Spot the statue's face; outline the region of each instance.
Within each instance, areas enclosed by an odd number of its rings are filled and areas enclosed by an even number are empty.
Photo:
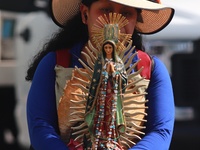
[[[104,50],[107,56],[110,55],[112,55],[113,50],[113,46],[110,44],[108,43],[104,45]]]

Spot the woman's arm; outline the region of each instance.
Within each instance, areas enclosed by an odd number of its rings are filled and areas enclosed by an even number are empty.
[[[55,149],[63,150],[67,150],[67,149],[66,145],[62,142],[58,134],[57,113],[55,94],[55,73],[54,69],[56,62],[56,60],[55,53],[52,52],[45,56],[38,66],[33,79],[31,87],[29,92],[27,104],[27,114],[28,126],[31,144],[35,150],[57,150]]]
[[[169,148],[172,136],[174,124],[174,100],[173,93],[170,76],[169,75],[167,70],[163,63],[158,59],[158,58],[154,57],[153,58],[155,62],[154,68],[152,72],[151,79],[149,87],[147,91],[148,93],[147,98],[149,101],[147,104],[148,107],[147,112],[148,113],[147,118],[146,130],[145,132],[146,134],[141,141],[140,141],[132,148],[128,150],[168,150]]]

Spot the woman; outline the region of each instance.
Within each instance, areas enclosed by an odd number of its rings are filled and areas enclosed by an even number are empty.
[[[30,138],[32,146],[36,150],[42,150],[46,149],[51,150],[57,149],[61,150],[69,149],[60,137],[59,132],[57,112],[56,97],[58,94],[55,90],[55,81],[58,74],[54,70],[57,63],[56,55],[55,51],[62,50],[70,52],[70,63],[65,67],[73,67],[75,66],[82,67],[77,58],[85,59],[81,52],[87,52],[84,45],[87,44],[87,40],[92,38],[92,28],[98,16],[112,12],[123,14],[127,18],[129,22],[125,27],[121,29],[121,33],[132,34],[133,45],[135,45],[137,50],[143,50],[142,45],[141,36],[137,33],[146,34],[150,34],[155,33],[163,29],[172,19],[174,11],[173,9],[165,6],[144,0],[125,1],[115,0],[106,1],[102,0],[82,0],[81,4],[75,0],[71,2],[65,1],[59,1],[53,0],[52,5],[53,19],[58,25],[63,27],[58,34],[54,37],[52,39],[37,56],[28,71],[26,79],[32,81],[32,83],[27,102],[27,115]],[[151,75],[150,83],[147,90],[148,94],[147,97],[149,101],[147,104],[148,108],[147,115],[148,113],[146,126],[145,135],[137,144],[130,149],[164,150],[169,148],[173,130],[174,116],[174,106],[172,89],[169,75],[164,65],[155,57],[153,57],[154,65]],[[80,5],[80,12],[78,8]]]

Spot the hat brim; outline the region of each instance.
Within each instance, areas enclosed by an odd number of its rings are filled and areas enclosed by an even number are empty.
[[[158,32],[164,28],[169,24],[173,17],[174,13],[174,9],[161,4],[156,3],[145,0],[124,0],[126,1],[118,0],[109,0],[113,2],[114,2],[131,7],[141,9],[141,13],[136,25],[136,28],[140,34],[152,34]],[[66,22],[72,18],[80,11],[79,7],[81,3],[81,0],[50,0],[50,5],[51,11],[50,9],[51,15],[53,20],[58,26],[63,27]]]
[[[111,1],[128,6],[136,8],[141,9],[141,13],[137,22],[136,27],[139,33],[144,34],[153,34],[160,31],[166,27],[171,21],[174,15],[174,9],[170,7],[157,3],[145,0],[124,0],[126,1],[118,0],[109,0]]]

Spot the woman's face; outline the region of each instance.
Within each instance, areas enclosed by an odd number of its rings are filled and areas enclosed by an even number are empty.
[[[93,3],[92,4],[90,8],[84,5],[81,6],[82,19],[84,23],[88,25],[89,36],[91,37],[91,29],[94,24],[96,24],[96,21],[98,17],[104,14],[108,15],[110,13],[116,13],[121,14],[128,19],[129,23],[129,24],[120,29],[120,32],[123,33],[129,34],[133,34],[136,23],[137,17],[137,10],[131,7],[130,7],[112,2],[107,0],[100,0]]]

